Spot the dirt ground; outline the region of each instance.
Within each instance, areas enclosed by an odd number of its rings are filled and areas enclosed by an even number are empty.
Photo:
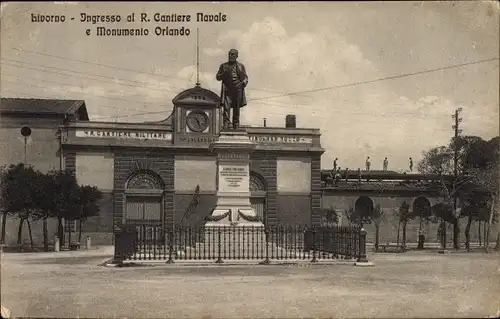
[[[112,268],[97,266],[108,257],[106,252],[68,253],[2,254],[1,271],[1,304],[11,310],[13,316],[51,317],[110,317],[231,318],[254,317],[262,318],[277,317],[297,318],[302,317],[368,318],[423,317],[485,317],[495,315],[500,308],[500,254],[454,253],[445,255],[434,252],[410,252],[403,254],[370,254],[368,258],[376,264],[372,267],[357,267],[345,264],[327,265],[292,265],[250,266],[246,265],[228,266],[164,266],[129,268]]]

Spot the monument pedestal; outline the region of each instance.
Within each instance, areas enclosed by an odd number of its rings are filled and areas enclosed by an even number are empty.
[[[206,217],[204,246],[211,248],[210,256],[225,259],[253,258],[265,256],[267,242],[263,222],[259,219],[250,202],[250,189],[249,184],[250,176],[249,169],[250,153],[255,149],[256,144],[251,142],[245,130],[221,132],[218,140],[210,145],[210,151],[217,154],[217,202],[210,216]]]
[[[210,216],[207,217],[205,227],[230,227],[264,227],[262,221],[257,217],[255,212],[250,203],[249,172],[249,167],[250,153],[255,149],[256,144],[251,142],[245,131],[228,131],[226,132],[221,132],[218,140],[210,145],[210,150],[217,154],[217,202]]]

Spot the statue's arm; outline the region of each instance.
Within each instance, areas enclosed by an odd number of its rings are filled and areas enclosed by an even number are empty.
[[[221,64],[218,71],[216,75],[216,79],[217,81],[221,81],[223,78],[225,71],[224,73],[225,69],[224,71],[224,66],[225,65]]]
[[[242,63],[241,66],[241,72],[242,70],[241,75],[242,79],[240,80],[244,83],[244,87],[246,87],[248,83],[248,76],[244,65]]]

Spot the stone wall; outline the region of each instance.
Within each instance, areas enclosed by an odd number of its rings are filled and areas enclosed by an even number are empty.
[[[374,206],[378,204],[385,213],[380,227],[379,236],[380,243],[389,242],[396,242],[398,235],[398,224],[396,212],[403,202],[407,202],[412,208],[413,202],[416,198],[423,196],[428,199],[432,206],[439,202],[439,198],[431,197],[427,197],[426,194],[398,194],[394,193],[380,194],[372,192],[348,192],[324,190],[322,200],[322,208],[333,208],[340,212],[340,222],[343,226],[349,224],[344,212],[355,205],[356,200],[362,196],[366,196],[372,199]],[[438,243],[439,239],[437,235],[438,224],[430,222],[423,224],[423,229],[427,242]],[[417,242],[420,225],[419,219],[411,220],[407,225],[407,242]],[[372,224],[365,224],[364,227],[367,231],[367,242],[375,242],[375,226]],[[475,242],[479,241],[479,237],[478,222],[474,222],[471,228],[471,241]],[[466,218],[459,221],[460,229],[460,241],[465,243],[465,229],[467,222]],[[448,241],[452,242],[453,234],[453,230],[452,225],[448,225],[447,232]],[[492,240],[496,238],[496,227],[492,227],[491,238]],[[403,235],[402,226],[400,232],[400,242]],[[484,232],[481,228],[481,237],[484,241]]]
[[[61,121],[56,119],[14,118],[3,117],[0,122],[0,148],[3,152],[0,152],[0,165],[8,165],[20,163],[24,162],[24,151],[25,147],[24,138],[20,133],[22,126],[27,126],[31,128],[32,132],[31,136],[27,138],[26,151],[26,163],[43,172],[60,168],[59,149],[59,142],[57,138],[58,126]]]

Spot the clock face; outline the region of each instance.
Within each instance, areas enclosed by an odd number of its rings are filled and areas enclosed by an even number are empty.
[[[189,129],[194,132],[201,132],[205,131],[209,124],[209,120],[208,116],[205,112],[201,111],[193,111],[188,114],[186,119],[186,123]]]

